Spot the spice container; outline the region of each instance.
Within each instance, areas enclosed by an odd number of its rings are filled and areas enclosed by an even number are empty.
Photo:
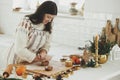
[[[72,67],[73,65],[71,60],[67,60],[65,63],[65,66],[68,67]]]

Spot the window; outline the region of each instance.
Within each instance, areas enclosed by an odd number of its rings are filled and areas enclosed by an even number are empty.
[[[71,7],[71,3],[74,2],[76,3],[75,7],[78,11],[79,13],[84,11],[84,6],[85,0],[50,0],[53,1],[58,5],[58,12],[65,13],[69,13]],[[43,2],[47,0],[13,0],[13,10],[17,10],[16,11],[21,9],[28,10],[35,10],[37,7],[39,5]]]

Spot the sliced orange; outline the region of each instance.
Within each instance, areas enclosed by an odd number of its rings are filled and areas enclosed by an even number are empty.
[[[24,72],[25,74],[26,68],[24,65],[19,65],[21,66],[17,66],[16,71],[16,73],[19,77],[20,75],[21,77]]]

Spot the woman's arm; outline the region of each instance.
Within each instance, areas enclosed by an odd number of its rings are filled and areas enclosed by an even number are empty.
[[[15,52],[17,55],[18,56],[22,59],[30,63],[35,59],[36,55],[37,54],[33,52],[29,50],[28,51],[27,45],[28,37],[26,31],[21,31],[25,29],[21,29],[21,27],[17,30],[16,34],[15,45]]]
[[[52,35],[48,33],[50,35],[47,35],[47,39],[45,44],[44,44],[40,50],[45,50],[47,53],[49,50],[51,41],[51,37]]]
[[[48,57],[47,54],[49,50],[51,41],[51,35],[49,34],[47,38],[46,42],[43,46],[42,49],[41,47],[38,53],[39,58],[43,59],[43,60],[47,58]]]

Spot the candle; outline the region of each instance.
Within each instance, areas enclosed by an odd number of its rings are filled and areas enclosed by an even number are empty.
[[[95,37],[95,61],[96,63],[95,67],[98,67],[99,66],[98,61],[98,44],[99,36],[97,34]]]
[[[95,37],[95,49],[98,49],[98,40],[99,36],[97,34]]]

